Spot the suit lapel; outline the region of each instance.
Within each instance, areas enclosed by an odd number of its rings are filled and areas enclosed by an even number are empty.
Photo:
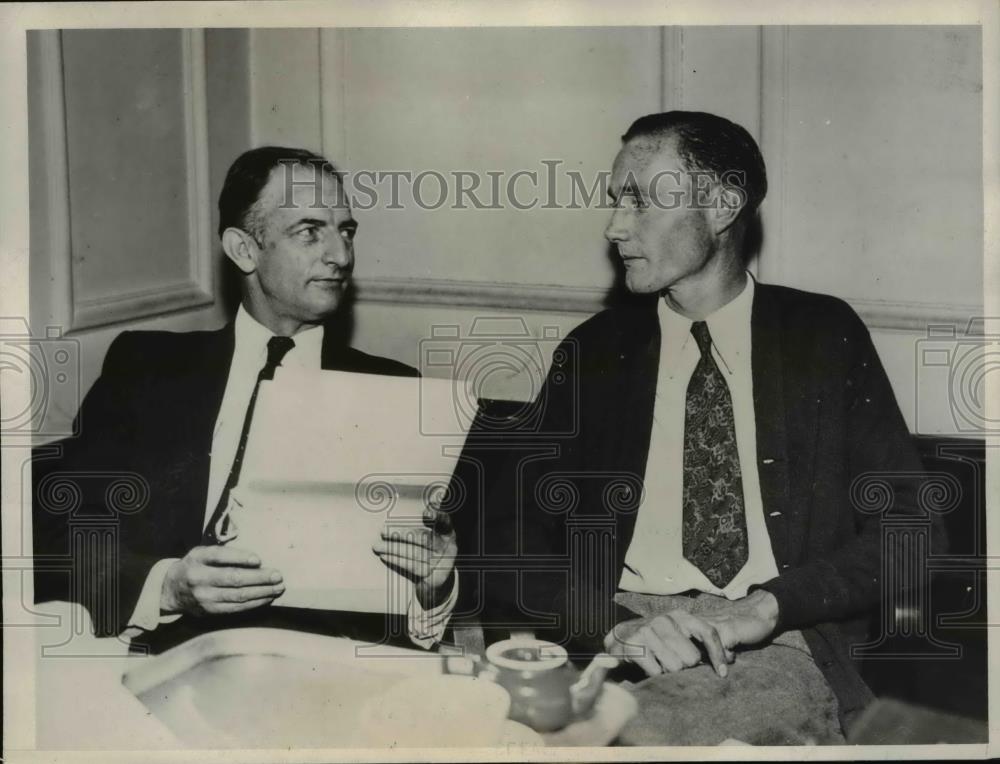
[[[751,331],[753,396],[756,425],[756,441],[759,479],[765,519],[775,559],[780,564],[786,558],[793,519],[790,515],[789,492],[788,436],[786,427],[786,366],[783,361],[782,330],[779,307],[767,285],[757,284],[752,308]]]
[[[343,343],[339,341],[336,332],[332,331],[326,324],[321,329],[323,332],[323,339],[321,349],[321,368],[324,370],[337,370],[342,363],[343,349]]]

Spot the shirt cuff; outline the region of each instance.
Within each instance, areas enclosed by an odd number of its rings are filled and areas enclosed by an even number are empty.
[[[167,573],[177,558],[165,558],[154,564],[147,576],[139,595],[136,606],[122,635],[128,638],[133,638],[144,632],[152,631],[161,624],[169,623],[180,618],[180,614],[161,614],[160,607],[162,587]]]
[[[445,602],[429,610],[424,610],[420,604],[415,593],[411,598],[407,615],[407,629],[410,640],[416,645],[425,649],[429,649],[442,640],[449,621],[456,604],[458,596],[458,576],[455,576],[451,591]]]

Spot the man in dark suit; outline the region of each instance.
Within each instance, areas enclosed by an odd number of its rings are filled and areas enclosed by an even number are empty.
[[[136,511],[120,513],[113,547],[97,561],[83,562],[81,549],[69,549],[64,526],[50,527],[36,546],[51,554],[74,555],[73,590],[47,591],[43,575],[40,597],[80,599],[88,607],[99,635],[125,634],[160,649],[206,629],[245,624],[296,625],[286,613],[277,619],[267,606],[284,592],[280,571],[264,568],[254,552],[225,542],[229,495],[238,478],[257,389],[262,380],[273,378],[277,366],[338,370],[367,374],[416,376],[416,370],[392,360],[369,355],[340,343],[330,322],[343,300],[354,264],[354,237],[357,229],[340,175],[328,160],[305,150],[265,147],[245,152],[230,168],[219,201],[219,231],[224,252],[242,275],[242,301],[234,322],[215,332],[125,332],[111,344],[100,376],[83,402],[77,421],[78,438],[68,441],[57,467],[63,475],[79,477],[84,512],[100,517],[114,501],[114,493],[85,476],[106,475],[133,476],[133,489],[144,496]],[[423,529],[414,536],[373,539],[373,553],[416,581],[416,600],[411,607],[410,637],[425,646],[439,638],[452,603],[455,534],[439,526],[439,531]],[[338,628],[316,614],[298,614],[306,628]],[[36,506],[46,501],[36,494]]]
[[[897,562],[883,545],[880,521],[886,511],[902,517],[918,513],[914,494],[922,467],[865,326],[846,303],[831,297],[757,283],[745,268],[745,240],[766,191],[765,165],[753,138],[740,126],[708,113],[672,112],[641,117],[627,130],[610,179],[615,208],[605,234],[623,261],[626,285],[636,298],[591,318],[573,331],[555,357],[535,410],[540,418],[533,443],[553,446],[555,458],[513,457],[509,482],[521,487],[521,532],[516,548],[526,572],[518,587],[486,586],[487,609],[494,619],[566,644],[583,655],[605,650],[644,669],[670,710],[632,737],[632,742],[682,742],[692,719],[715,720],[741,686],[750,688],[737,704],[740,714],[804,714],[791,722],[800,739],[837,740],[836,718],[846,722],[873,697],[852,663],[848,647],[864,641],[864,625],[880,598],[882,580]],[[875,478],[894,492],[886,506],[872,508],[857,492]],[[712,729],[745,740],[744,720],[729,720]],[[756,653],[772,663],[751,677]],[[829,726],[812,725],[820,716],[834,720]]]

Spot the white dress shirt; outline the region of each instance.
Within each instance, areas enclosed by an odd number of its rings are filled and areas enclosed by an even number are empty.
[[[224,394],[214,428],[203,527],[208,523],[222,494],[238,447],[244,420],[258,375],[267,361],[267,345],[274,333],[256,321],[240,304],[234,324],[234,350]],[[154,565],[149,573],[124,636],[136,636],[140,630],[148,630],[181,617],[177,614],[161,614],[159,606],[162,587],[167,571],[177,559],[165,558]],[[408,611],[408,629],[411,640],[419,646],[429,647],[441,639],[457,599],[457,582],[444,604],[425,612],[414,597]],[[299,332],[293,337],[295,344],[284,357],[281,363],[282,368],[321,369],[323,329],[317,326]]]
[[[706,318],[712,341],[712,355],[727,382],[732,400],[737,448],[741,471],[748,538],[748,561],[722,590],[711,583],[700,569],[683,557],[683,459],[686,388],[701,355],[691,331],[692,321],[672,311],[662,298],[658,304],[661,341],[652,430],[644,483],[645,497],[639,510],[619,585],[624,590],[655,594],[671,594],[695,590],[736,599],[746,595],[749,586],[769,580],[778,574],[765,522],[757,464],[756,433],[751,366],[751,314],[754,290],[754,280],[748,273],[746,286],[738,296]]]

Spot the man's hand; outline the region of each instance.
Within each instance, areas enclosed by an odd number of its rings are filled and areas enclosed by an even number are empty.
[[[666,672],[672,673],[701,663],[702,657],[697,645],[702,644],[712,666],[720,677],[728,675],[727,664],[734,660],[734,647],[759,643],[771,635],[777,622],[778,609],[776,600],[770,593],[758,590],[746,597],[722,604],[716,612],[694,615],[682,610],[675,610],[663,616],[630,620],[617,625],[605,638],[605,646],[610,654],[638,664],[651,676]]]
[[[718,629],[704,619],[681,610],[675,610],[665,615],[631,620],[620,623],[605,637],[605,647],[610,655],[635,663],[644,669],[649,677],[666,672],[673,673],[701,663],[703,657],[696,644],[702,644],[711,664],[720,677],[727,675],[727,664],[733,661],[734,655],[725,643]]]
[[[702,616],[717,628],[727,647],[732,648],[742,645],[751,645],[760,643],[772,635],[777,624],[778,614],[778,602],[771,593],[763,590],[756,590],[745,597],[732,601],[725,601],[717,612],[707,613]]]
[[[424,527],[387,527],[382,530],[380,540],[373,545],[373,551],[389,568],[401,573],[414,581],[418,601],[425,610],[438,606],[446,599],[454,583],[454,565],[457,552],[457,539],[448,514],[432,507],[424,511]]]
[[[198,546],[170,567],[165,577],[161,591],[161,610],[168,613],[182,612],[195,615],[232,613],[251,609],[268,604],[284,592],[281,574],[277,570],[260,568],[260,559],[251,552],[226,546]]]

